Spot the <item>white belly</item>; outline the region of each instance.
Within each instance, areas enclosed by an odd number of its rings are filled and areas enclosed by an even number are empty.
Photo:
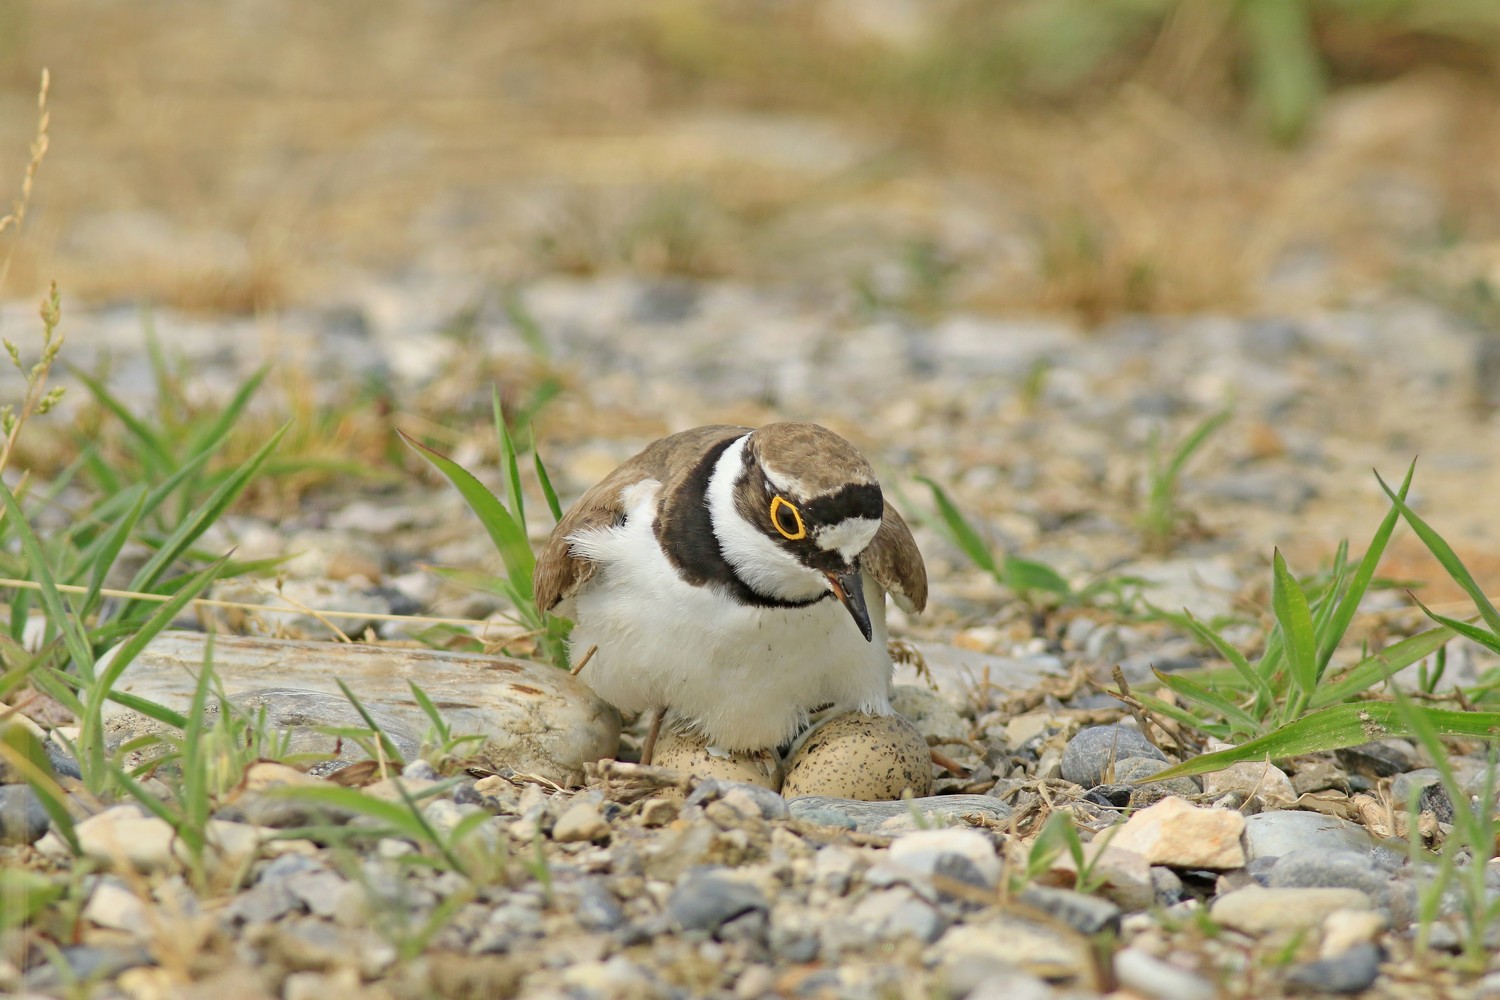
[[[831,597],[804,608],[763,608],[740,605],[716,587],[695,587],[682,580],[657,547],[648,512],[649,496],[640,496],[625,526],[591,534],[575,542],[575,552],[600,563],[596,574],[573,599],[571,652],[575,662],[592,647],[598,647],[580,677],[605,699],[627,713],[666,706],[674,720],[701,729],[713,744],[728,750],[774,747],[792,737],[806,723],[808,710],[831,703],[842,710],[887,714],[890,673],[883,591],[867,577],[865,591],[874,637],[868,643],[846,609]]]

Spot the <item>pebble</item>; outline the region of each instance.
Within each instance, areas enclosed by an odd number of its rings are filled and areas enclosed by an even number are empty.
[[[1250,885],[1216,897],[1210,907],[1210,916],[1217,924],[1252,935],[1258,935],[1279,930],[1310,930],[1317,927],[1331,914],[1340,910],[1368,910],[1372,907],[1369,897],[1359,890],[1344,888],[1266,888],[1256,885]]]
[[[931,689],[923,686],[904,684],[896,684],[891,687],[890,698],[891,706],[895,712],[913,724],[919,732],[930,741],[935,740],[940,744],[963,742],[969,736],[970,725],[963,719],[950,701]]]
[[[1286,973],[1286,983],[1294,989],[1311,992],[1346,994],[1360,993],[1372,986],[1379,975],[1379,968],[1383,958],[1380,948],[1373,942],[1357,944],[1340,954],[1292,966]]]
[[[1154,757],[1130,757],[1116,762],[1114,770],[1114,781],[1131,786],[1129,804],[1139,807],[1149,805],[1169,795],[1194,796],[1202,791],[1197,779],[1189,776],[1173,778],[1158,782],[1148,780],[1171,765]]]
[[[1213,983],[1194,973],[1156,957],[1139,948],[1124,948],[1114,955],[1113,968],[1120,985],[1138,995],[1163,1000],[1212,1000],[1220,994]]]
[[[1044,912],[1082,934],[1090,935],[1106,931],[1118,931],[1122,914],[1121,908],[1110,901],[1072,890],[1031,884],[1022,890],[1018,898],[1022,904]]]
[[[1230,793],[1237,793],[1245,800],[1258,798],[1262,809],[1283,809],[1291,806],[1297,796],[1290,778],[1268,761],[1254,762],[1246,761],[1202,776],[1204,793],[1216,799]],[[1206,748],[1210,751],[1228,748],[1229,745],[1214,741]]]
[[[1328,851],[1339,850],[1369,851],[1374,842],[1369,833],[1361,826],[1340,818],[1307,811],[1274,811],[1260,813],[1246,817],[1244,837],[1245,853],[1248,860],[1279,857],[1300,849]]]
[[[1068,979],[1083,973],[1090,960],[1084,949],[1082,939],[1058,932],[1055,928],[1009,916],[959,924],[951,927],[934,946],[934,954],[942,964],[966,961],[971,956],[980,956],[982,961],[990,961],[999,956],[1033,976],[1048,979]]]
[[[869,890],[856,904],[847,917],[830,919],[821,936],[825,955],[835,956],[852,949],[865,949],[878,943],[913,939],[928,943],[937,939],[948,926],[948,922],[940,911],[908,885]]]
[[[0,844],[33,844],[46,835],[50,824],[50,819],[39,796],[29,785],[22,784],[0,785]]]
[[[685,805],[699,805],[721,800],[729,803],[744,815],[755,815],[766,820],[786,820],[790,815],[785,798],[777,792],[758,784],[714,779],[701,780],[685,800]]]
[[[149,929],[146,919],[146,906],[124,882],[112,876],[106,876],[98,879],[89,891],[83,913],[84,918],[97,926],[144,935]]]
[[[1179,798],[1165,799],[1132,815],[1110,842],[1111,846],[1142,855],[1152,864],[1178,868],[1222,870],[1243,867],[1247,858],[1240,838],[1245,828],[1245,817],[1232,810],[1198,808]]]
[[[1345,850],[1300,849],[1281,856],[1269,871],[1268,887],[1276,888],[1342,887],[1355,889],[1364,893],[1379,904],[1387,895],[1388,875],[1369,860],[1367,853]]]
[[[33,967],[23,978],[24,989],[53,996],[54,991],[73,988],[77,983],[108,980],[128,969],[153,964],[154,960],[145,947],[136,945],[121,947],[75,945],[58,949],[56,953],[60,961],[48,961]]]
[[[608,834],[609,826],[593,802],[586,801],[577,801],[568,807],[557,819],[552,831],[552,837],[555,841],[566,843],[594,841],[602,838]]]
[[[949,795],[927,797],[891,802],[868,802],[824,796],[808,796],[789,800],[787,804],[791,818],[828,825],[849,825],[858,832],[899,834],[928,827],[951,826],[968,826],[970,817],[984,823],[1002,823],[1013,813],[1011,807],[991,797],[976,795]],[[833,824],[825,821],[841,817],[845,823]]]
[[[973,830],[958,828],[947,828],[936,830],[922,830],[904,834],[894,841],[886,854],[885,863],[924,876],[942,875],[979,887],[991,889],[998,885],[1002,870],[1002,865],[989,838]]]
[[[1069,740],[1062,754],[1061,773],[1063,778],[1089,789],[1104,782],[1109,765],[1132,758],[1149,758],[1166,762],[1166,756],[1153,745],[1135,728],[1122,725],[1088,727]]]
[[[617,931],[623,929],[628,922],[625,914],[618,901],[600,879],[591,877],[581,880],[569,888],[572,895],[572,911],[580,926],[588,931]]]
[[[684,877],[673,889],[667,901],[666,912],[673,925],[682,930],[715,933],[725,924],[752,912],[766,913],[769,908],[765,895],[756,886],[712,872],[693,872]]]
[[[1333,958],[1357,945],[1373,942],[1388,926],[1387,915],[1379,911],[1368,912],[1364,911],[1342,910],[1329,914],[1323,923],[1320,958]]]

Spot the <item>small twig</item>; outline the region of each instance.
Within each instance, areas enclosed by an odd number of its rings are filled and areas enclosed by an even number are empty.
[[[597,651],[597,644],[591,645],[575,666],[571,669],[570,674],[576,677],[584,668]]]
[[[1151,732],[1151,720],[1144,704],[1134,697],[1121,667],[1117,664],[1113,667],[1112,676],[1118,688],[1118,692],[1110,692],[1129,708],[1144,738],[1159,750],[1165,751]]]
[[[958,777],[969,777],[969,770],[965,767],[935,748],[929,747],[931,761],[946,770],[951,774]]]

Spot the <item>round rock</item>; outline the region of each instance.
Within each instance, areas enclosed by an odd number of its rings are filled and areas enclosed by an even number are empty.
[[[782,790],[786,798],[815,795],[870,801],[898,800],[907,790],[919,797],[932,792],[931,757],[925,738],[910,722],[897,715],[877,716],[851,713],[833,719],[816,728],[789,760]]]
[[[28,785],[16,784],[0,786],[0,843],[11,844],[33,844],[47,833],[50,819],[35,791]]]
[[[1106,771],[1111,761],[1118,763],[1131,758],[1147,758],[1165,762],[1167,758],[1136,729],[1121,725],[1091,727],[1081,731],[1069,741],[1062,755],[1062,777],[1089,789],[1104,782]]]
[[[1379,903],[1387,893],[1388,876],[1369,860],[1366,853],[1347,850],[1299,849],[1281,856],[1270,870],[1268,883],[1271,888],[1307,888],[1324,887],[1357,889]]]
[[[687,876],[672,890],[665,909],[673,925],[685,931],[703,931],[715,934],[725,925],[753,912],[766,913],[769,905],[761,890],[752,885],[711,872],[699,872]]]

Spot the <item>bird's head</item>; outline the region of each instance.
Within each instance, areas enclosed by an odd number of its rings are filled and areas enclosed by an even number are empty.
[[[880,529],[884,507],[880,486],[869,463],[842,437],[816,424],[787,422],[766,425],[744,438],[732,487],[733,518],[715,514],[715,528],[726,558],[752,589],[771,598],[802,602],[830,593],[846,607],[867,640],[874,635],[860,575],[860,557]]]

